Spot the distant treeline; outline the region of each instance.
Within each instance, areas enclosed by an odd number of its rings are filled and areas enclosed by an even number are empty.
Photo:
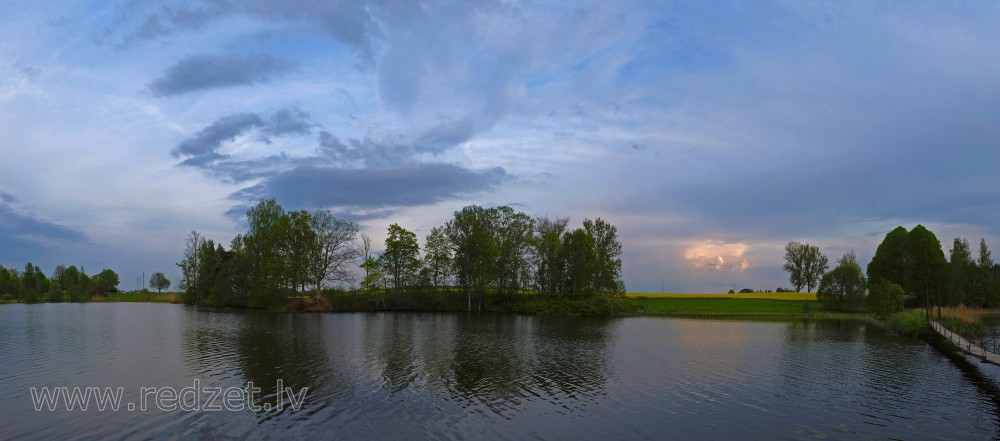
[[[878,316],[886,316],[900,309],[907,303],[911,306],[929,307],[938,306],[1000,307],[1000,265],[994,263],[991,252],[984,239],[980,240],[978,254],[974,256],[966,239],[955,238],[947,259],[935,234],[920,224],[909,231],[900,226],[887,234],[865,269],[859,264],[853,251],[842,256],[832,270],[828,271],[828,260],[816,246],[792,242],[786,246],[785,268],[790,274],[790,281],[799,289],[818,285],[817,298],[827,308],[839,310],[867,310]]]
[[[430,229],[421,247],[416,234],[398,225],[390,225],[382,253],[374,253],[370,237],[360,233],[356,223],[334,217],[329,210],[285,211],[274,199],[262,200],[247,212],[249,231],[232,239],[227,249],[193,230],[187,238],[184,257],[180,263],[184,303],[272,308],[302,294],[319,295],[327,285],[370,295],[376,303],[397,300],[400,294],[451,292],[458,288],[464,295],[467,309],[482,308],[483,302],[506,303],[516,294],[536,294],[569,299],[580,299],[621,294],[625,291],[621,276],[622,247],[615,227],[601,219],[584,220],[582,227],[570,230],[568,218],[533,217],[505,206],[491,208],[465,206],[443,225]]]
[[[67,301],[85,301],[96,295],[104,295],[116,291],[119,284],[119,275],[108,268],[93,276],[88,276],[83,267],[69,266],[60,265],[56,267],[51,278],[45,275],[39,267],[28,262],[22,272],[12,268],[6,268],[0,265],[0,300],[7,301],[18,301],[28,303],[44,301],[54,302]]]

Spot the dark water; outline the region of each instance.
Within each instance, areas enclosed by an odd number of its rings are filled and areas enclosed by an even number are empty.
[[[1000,432],[995,396],[923,341],[894,337],[863,322],[837,320],[781,323],[647,318],[604,320],[496,315],[434,314],[345,314],[287,315],[252,312],[218,312],[173,304],[114,304],[0,305],[0,438],[25,439],[161,438],[302,439],[308,438],[389,439],[887,439],[997,439]],[[263,389],[253,404],[274,406],[271,410],[213,411],[126,410],[124,403],[139,403],[141,387],[190,387],[197,378],[201,387],[243,387],[249,380]],[[30,387],[124,387],[121,410],[34,410]],[[287,396],[279,402],[275,386],[278,379],[294,391],[309,387],[302,409],[292,410]]]

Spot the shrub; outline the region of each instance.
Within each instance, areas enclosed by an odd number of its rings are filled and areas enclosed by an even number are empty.
[[[880,319],[884,319],[897,312],[903,309],[905,298],[905,293],[903,289],[900,285],[894,284],[884,279],[880,279],[876,282],[871,284],[869,288],[869,293],[866,300],[866,309],[874,316]]]
[[[738,291],[741,293],[754,293],[753,289],[745,288]]]

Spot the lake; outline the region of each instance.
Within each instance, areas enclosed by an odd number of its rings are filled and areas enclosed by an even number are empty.
[[[867,322],[847,320],[764,322],[641,317],[609,319],[504,315],[400,313],[288,314],[210,309],[170,304],[92,303],[0,306],[0,439],[176,439],[303,439],[316,437],[354,439],[802,439],[998,439],[998,396],[923,341],[895,336]],[[37,395],[60,388],[123,388],[119,409],[66,410],[64,402],[35,411]],[[181,410],[182,406],[216,406],[206,395],[244,390],[249,381],[260,391],[237,408],[236,396],[220,410]],[[171,390],[183,395],[191,399],[171,400]]]

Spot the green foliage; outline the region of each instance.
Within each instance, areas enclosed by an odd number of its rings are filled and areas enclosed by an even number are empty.
[[[595,292],[602,295],[619,295],[624,294],[625,290],[621,277],[622,257],[622,246],[617,236],[617,228],[598,217],[596,220],[585,219],[583,223],[585,232],[592,238],[594,243],[595,263],[593,280]]]
[[[881,320],[885,320],[894,314],[902,310],[905,302],[905,292],[901,286],[883,279],[879,279],[876,281],[869,280],[869,292],[866,302],[866,306],[869,313]]]
[[[752,289],[746,288],[744,288],[740,290],[739,293],[752,293],[754,292]]]
[[[859,310],[863,307],[866,288],[866,281],[864,275],[853,251],[838,259],[838,265],[831,271],[825,274],[821,279],[817,293],[817,300],[827,308],[832,310],[847,311]]]
[[[945,258],[940,243],[934,234],[921,225],[918,225],[908,232],[902,227],[898,227],[889,233],[878,247],[874,256],[867,269],[869,279],[877,281],[883,279],[901,286],[907,294],[912,294],[919,305],[941,304],[946,301],[943,292],[948,286],[948,263]]]
[[[877,280],[882,279],[894,284],[903,286],[905,290],[909,271],[910,262],[908,240],[908,232],[900,226],[889,232],[877,248],[873,258],[867,267],[867,277],[871,280]]]
[[[63,292],[60,283],[56,280],[51,280],[46,294],[46,300],[50,302],[59,302],[63,301]]]
[[[385,244],[385,251],[381,257],[381,262],[384,266],[384,272],[389,275],[393,289],[397,291],[413,285],[420,267],[419,252],[419,245],[415,233],[407,230],[396,224],[391,224],[388,229],[388,234]]]
[[[9,303],[14,301],[14,299],[13,295],[9,293],[5,293],[0,297],[3,301],[4,302]]]
[[[92,284],[93,288],[97,294],[105,294],[116,291],[120,282],[118,274],[110,269],[104,269],[104,270],[92,277]]]
[[[171,282],[162,272],[157,271],[152,273],[150,277],[149,284],[152,288],[156,289],[158,293],[170,288]]]
[[[425,255],[423,264],[429,278],[430,285],[436,290],[442,285],[447,284],[452,273],[452,252],[444,227],[434,227],[425,239]]]
[[[532,244],[532,256],[536,271],[535,279],[537,290],[544,294],[558,294],[562,287],[562,275],[563,267],[560,257],[563,234],[567,231],[569,218],[557,218],[553,220],[546,217],[540,217],[535,220],[535,235]]]
[[[885,321],[891,330],[901,335],[914,336],[926,335],[932,332],[928,326],[926,320],[922,311],[918,309],[908,309],[894,314],[888,317]]]
[[[25,266],[25,270],[21,273],[20,284],[22,288],[22,296],[24,301],[28,303],[37,301],[49,286],[48,278],[42,272],[39,267],[29,262]]]
[[[947,263],[939,241],[934,234],[921,225],[917,225],[908,234],[907,238],[908,246],[909,266],[906,280],[907,284],[902,286],[908,291],[916,294],[917,298],[925,304],[941,305],[942,301],[942,290],[947,280]]]
[[[560,256],[564,266],[564,278],[563,291],[569,296],[574,298],[591,297],[594,293],[594,280],[597,264],[597,259],[595,251],[594,239],[583,229],[577,229],[564,235]]]
[[[792,241],[787,244],[785,248],[786,251],[784,269],[789,273],[790,281],[796,288],[796,292],[801,292],[802,287],[806,287],[807,292],[811,292],[828,268],[828,259],[820,252],[819,247]]]

